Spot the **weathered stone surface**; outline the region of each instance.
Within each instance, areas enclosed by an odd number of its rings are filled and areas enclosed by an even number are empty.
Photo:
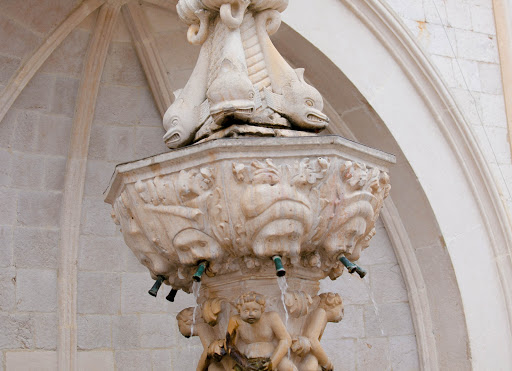
[[[41,67],[41,71],[46,72],[71,75],[79,78],[82,71],[83,62],[87,48],[90,34],[85,30],[77,28],[76,30],[70,33],[70,34]]]
[[[142,314],[140,318],[141,346],[144,348],[167,348],[175,345],[174,332],[175,334],[175,326],[176,322],[174,318],[167,314]]]
[[[111,336],[112,330],[112,317],[104,315],[80,315],[77,322],[78,328],[78,349],[84,350],[88,350],[102,348],[112,348],[112,342]]]
[[[377,303],[403,302],[408,300],[407,292],[401,273],[399,265],[386,265],[384,266],[376,266],[371,269],[372,274],[370,276],[371,286]]]
[[[57,253],[59,238],[59,231],[53,230],[34,228],[19,227],[14,229],[14,260],[16,267],[23,268],[48,268],[53,269],[57,268]]]
[[[169,370],[172,365],[171,352],[168,348],[164,350],[153,350],[151,353],[151,357],[152,371],[165,371]]]
[[[44,186],[47,190],[56,191],[62,191],[64,187],[66,164],[67,160],[66,157],[55,157],[47,157],[45,161],[45,175]]]
[[[0,85],[6,85],[11,77],[17,69],[20,64],[20,58],[9,56],[0,55]]]
[[[17,309],[21,311],[38,312],[54,312],[57,307],[57,272],[53,270],[27,269],[18,269],[16,277],[16,287]]]
[[[112,335],[113,347],[116,349],[135,349],[140,348],[141,344],[140,340],[141,328],[140,319],[138,315],[125,315],[121,316],[117,316],[113,319],[112,330]]]
[[[56,313],[49,314],[34,314],[34,334],[35,348],[40,349],[50,350],[54,350],[57,348],[58,328],[58,319]]]
[[[344,316],[341,322],[327,326],[322,337],[323,340],[337,340],[341,338],[359,338],[364,337],[364,330],[363,307],[358,305],[344,305]]]
[[[102,76],[102,82],[118,85],[143,86],[147,86],[147,81],[135,51],[131,43],[123,42],[113,42],[110,47]]]
[[[19,224],[23,226],[46,227],[57,227],[59,222],[62,195],[60,193],[31,191],[21,191],[18,193],[17,214],[17,220]]]
[[[54,114],[60,114],[64,115],[68,117],[73,117],[75,109],[75,104],[77,96],[79,84],[79,79],[57,76],[55,84],[55,92],[52,99],[50,112]]]
[[[370,370],[387,369],[391,366],[390,361],[388,338],[365,338],[365,339],[361,339],[356,342],[357,360],[356,358],[357,365],[357,369],[366,370]]]
[[[119,310],[120,279],[118,274],[114,273],[88,272],[79,272],[78,277],[78,313],[85,314],[116,314]]]
[[[134,371],[151,370],[151,355],[149,351],[137,350],[131,350],[129,351],[115,351],[115,359],[116,365],[119,370],[128,371]],[[184,371],[187,368],[183,368]],[[190,363],[187,364],[190,366]]]
[[[158,298],[151,298],[147,293],[153,284],[154,282],[146,271],[145,273],[126,273],[122,274],[121,308],[123,314],[136,313],[142,312],[149,313],[157,313],[166,311],[166,304],[164,296],[164,288],[162,288]]]
[[[55,84],[55,76],[47,74],[40,73],[35,75],[23,90],[14,103],[12,107],[23,109],[37,110],[46,112],[49,110],[51,99],[51,94],[48,94],[48,91],[53,91]]]
[[[112,163],[109,163],[105,161],[97,160],[89,160],[87,163],[87,169],[85,186],[84,191],[84,196],[93,196],[97,197],[102,195],[106,188],[105,184],[108,184],[113,171],[115,167]]]
[[[15,305],[16,297],[15,287],[16,277],[16,273],[14,268],[2,268],[0,271],[0,311],[9,312],[14,309]]]
[[[397,336],[395,337],[390,337],[389,340],[391,360],[391,366],[393,370],[401,371],[410,370],[415,370],[420,369],[418,358],[418,354],[416,344],[416,336]]]
[[[374,305],[368,305],[364,307],[365,331],[366,337],[397,336],[395,335],[409,335],[414,334],[414,329],[412,321],[410,309],[408,303],[395,303],[391,304],[378,304],[376,309]]]
[[[113,223],[110,215],[111,213],[108,207],[101,202],[101,199],[87,197],[83,199],[82,219],[81,223],[82,227],[82,233],[106,237],[113,236],[116,231],[116,227]]]
[[[78,352],[78,371],[103,370],[115,370],[114,356],[112,351],[89,351],[85,352],[81,351],[83,352]]]
[[[0,152],[0,186],[5,186],[10,185],[12,177],[12,158],[13,156],[11,151],[1,149]]]
[[[0,349],[23,349],[32,348],[34,343],[32,334],[34,326],[33,319],[29,314],[12,314],[0,313],[0,332]]]
[[[4,268],[12,266],[13,261],[13,257],[12,234],[12,227],[6,226],[0,226],[0,246],[3,248],[0,248],[0,268]]]
[[[41,189],[44,175],[44,158],[31,154],[15,153],[13,157],[12,182],[14,186],[32,189],[36,190]]]
[[[22,58],[32,51],[38,44],[40,40],[34,33],[10,19],[6,17],[5,13],[0,13],[0,33],[3,35],[9,35],[9,37],[3,37],[0,41],[0,52]]]
[[[26,351],[22,352],[6,352],[6,370],[21,371],[21,370],[28,371],[53,371],[57,369],[57,353],[52,351],[41,351],[29,352]]]
[[[0,225],[11,225],[15,223],[16,207],[16,194],[15,190],[6,188],[0,188],[0,204],[3,206],[0,209]]]
[[[85,235],[80,236],[80,247],[78,263],[80,270],[115,272],[120,270],[121,265],[123,262],[119,258],[123,249],[125,248],[123,242],[116,238],[110,238]]]

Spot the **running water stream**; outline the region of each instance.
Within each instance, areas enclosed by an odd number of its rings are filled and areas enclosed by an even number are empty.
[[[285,297],[288,287],[285,275],[280,277],[277,277],[278,285],[280,289],[281,293],[281,299],[285,314],[285,326],[288,330],[288,323],[289,315],[285,301]],[[288,351],[288,358],[290,358],[291,352],[289,348]]]
[[[198,306],[198,300],[200,293],[201,284],[200,280],[199,282],[194,281],[193,284],[192,289],[195,301],[193,313],[193,320],[191,328],[191,334],[195,333],[194,332],[194,328],[196,323],[196,314]]]

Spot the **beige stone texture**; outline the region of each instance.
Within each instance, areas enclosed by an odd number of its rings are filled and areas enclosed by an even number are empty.
[[[6,370],[9,371],[54,371],[57,366],[57,356],[56,352],[50,351],[45,352],[41,351],[33,352],[22,351],[20,352],[6,352],[5,360]]]
[[[106,348],[112,348],[112,342],[111,336],[112,330],[112,316],[106,315],[80,315],[77,320],[78,332],[78,350],[88,350]]]
[[[99,370],[114,370],[115,368],[114,356],[112,351],[83,351],[78,353],[78,365],[77,369],[80,371]]]

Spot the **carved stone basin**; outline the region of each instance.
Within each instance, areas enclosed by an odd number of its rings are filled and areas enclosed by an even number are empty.
[[[279,256],[283,260],[289,287],[285,300],[290,317],[287,327],[292,337],[299,335],[308,313],[319,305],[319,280],[328,276],[335,280],[345,269],[338,259],[343,256],[354,262],[367,246],[374,233],[374,225],[384,200],[390,189],[387,166],[395,161],[393,156],[337,136],[312,137],[219,139],[117,166],[106,196],[106,202],[112,204],[114,220],[120,225],[126,243],[155,279],[159,276],[165,277],[165,283],[187,292],[191,291],[194,273],[201,262],[207,262],[206,276],[202,280],[197,322],[208,328],[214,340],[223,338],[237,298],[245,292],[254,291],[265,295],[267,308],[279,313],[284,321],[285,314],[272,257]]]

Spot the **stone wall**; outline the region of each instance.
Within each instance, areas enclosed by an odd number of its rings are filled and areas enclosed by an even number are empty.
[[[511,147],[507,137],[507,124],[494,17],[492,0],[388,0],[387,2],[399,16],[436,66],[471,126],[485,157],[489,163],[498,186],[510,212],[512,208],[512,174]]]
[[[103,202],[103,194],[116,164],[167,151],[161,140],[163,133],[160,115],[155,107],[123,21],[117,26],[104,69],[91,137],[83,209],[78,266],[78,334],[79,364],[82,369],[155,370],[190,370],[191,360],[198,358],[201,347],[197,338],[185,339],[178,332],[174,317],[180,310],[193,304],[192,295],[178,294],[176,303],[169,303],[162,297],[155,299],[146,294],[153,281],[125,245],[110,216],[110,207]],[[57,322],[57,270],[60,206],[69,138],[83,60],[95,17],[94,13],[64,41],[28,85],[0,124],[0,293],[0,370],[56,370]],[[490,0],[391,0],[390,4],[429,54],[470,122],[511,206],[511,197],[506,192],[505,182],[512,185],[512,168],[506,130],[501,82]],[[339,292],[345,300],[345,320],[328,326],[322,342],[338,369],[380,369],[384,363],[390,363],[393,370],[419,369],[416,343],[405,285],[385,229],[379,224],[378,233],[359,263],[370,271],[364,281],[346,274],[337,281],[322,281],[322,290]],[[78,1],[26,1],[22,3],[0,0],[0,36],[0,55],[0,88],[4,87],[20,64],[73,7]],[[186,43],[185,30],[172,14],[147,6],[145,10],[150,18],[174,87],[182,87],[191,72],[199,49]]]

